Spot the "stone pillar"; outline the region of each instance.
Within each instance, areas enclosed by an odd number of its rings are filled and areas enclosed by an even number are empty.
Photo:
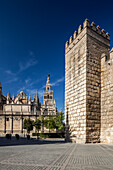
[[[6,116],[4,116],[4,133],[6,133]]]
[[[11,133],[13,133],[13,114],[10,118],[10,123]]]
[[[21,116],[20,121],[20,130],[22,134],[23,132],[23,116]]]

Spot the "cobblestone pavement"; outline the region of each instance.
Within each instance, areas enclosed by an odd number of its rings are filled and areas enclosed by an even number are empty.
[[[25,140],[23,143],[23,146],[21,141],[21,145],[3,146],[0,147],[0,170],[65,170],[75,170],[73,169],[80,170],[113,170],[113,145],[99,144],[79,144],[65,143],[62,141],[50,140],[52,141],[44,140],[40,141],[34,140],[30,140],[29,143],[25,144]]]

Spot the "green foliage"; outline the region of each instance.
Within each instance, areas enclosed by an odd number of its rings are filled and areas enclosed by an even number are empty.
[[[41,138],[64,138],[64,133],[33,133],[32,136],[39,136]]]
[[[44,123],[44,117],[45,116],[41,115],[39,116],[39,120],[40,120],[43,125]]]
[[[38,132],[39,132],[39,131],[41,128],[41,120],[40,119],[36,119],[35,123],[35,127]]]
[[[29,119],[25,119],[23,124],[23,128],[27,130],[27,133],[30,133],[31,130],[33,130],[33,124],[31,120]]]
[[[44,120],[44,126],[48,129],[55,129],[56,128],[55,119],[54,117],[50,116]]]
[[[61,112],[57,113],[56,112],[56,117],[55,121],[56,125],[56,129],[59,130],[64,131],[65,127],[63,120],[64,122],[64,114],[61,109]]]
[[[40,133],[37,135],[41,138],[49,138],[48,133]]]

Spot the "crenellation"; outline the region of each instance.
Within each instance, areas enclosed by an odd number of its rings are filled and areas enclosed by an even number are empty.
[[[78,29],[78,34],[80,34],[82,30],[82,25],[80,25]]]
[[[83,24],[83,28],[88,27],[89,27],[90,21],[87,19],[86,18]]]
[[[69,40],[69,44],[71,44],[73,40],[73,39],[72,35]]]
[[[101,32],[102,36],[106,37],[106,33],[104,29],[102,29]]]
[[[76,38],[78,33],[77,32],[76,30],[73,35],[73,39],[75,39]]]
[[[69,44],[68,40],[65,45],[65,48],[67,48]]]
[[[97,33],[101,34],[99,33],[101,33],[99,24],[96,28]]]
[[[69,46],[69,50],[73,48],[73,45],[74,45],[80,41],[79,35],[83,36],[81,34],[82,32],[86,27],[94,31],[96,31],[94,32],[101,36],[107,39],[108,40],[110,40],[110,36],[109,33],[105,33],[105,30],[103,29],[101,30],[99,25],[96,27],[95,23],[93,21],[90,26],[90,22],[87,18],[83,23],[83,28],[82,25],[79,26],[78,31],[79,32],[75,31],[73,35],[73,36],[70,37],[69,42],[69,44],[67,40],[65,47],[67,49]],[[98,39],[101,39],[101,37],[98,37]],[[74,41],[75,39],[76,41],[77,42]],[[96,36],[97,38],[97,35]],[[73,41],[73,44],[72,43]]]
[[[93,21],[90,26],[93,30],[96,30],[95,23]]]
[[[109,41],[110,39],[110,34],[108,33],[106,33],[106,36]]]

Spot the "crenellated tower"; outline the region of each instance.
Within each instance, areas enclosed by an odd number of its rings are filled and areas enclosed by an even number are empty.
[[[78,27],[78,34],[76,30],[74,33],[66,43],[65,46],[65,111],[66,113],[68,108],[68,118],[70,129],[69,128],[70,134],[70,139],[75,140],[79,143],[85,143],[100,142],[101,128],[101,61],[104,53],[106,56],[106,58],[109,58],[110,42],[110,36],[108,32],[107,34],[103,28],[101,31],[100,26],[96,27],[93,21],[90,25],[90,21],[87,18],[82,25]]]

